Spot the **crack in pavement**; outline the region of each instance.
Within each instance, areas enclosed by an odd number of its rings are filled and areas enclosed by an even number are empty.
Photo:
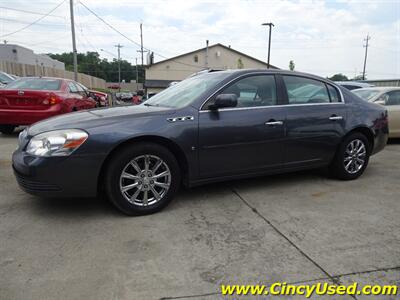
[[[232,189],[232,192],[247,206],[257,215],[261,218],[271,227],[282,237],[287,241],[299,252],[313,264],[319,269],[329,278],[335,283],[338,283],[333,276],[332,276],[320,265],[306,253],[297,245],[281,231],[270,221],[264,216],[254,207],[248,202],[234,189]]]
[[[231,188],[231,191],[248,207],[256,214],[261,218],[277,232],[281,236],[286,240],[307,259],[311,262],[327,276],[318,278],[299,281],[290,282],[286,283],[294,285],[307,283],[312,282],[328,280],[332,281],[335,284],[340,284],[340,278],[342,277],[356,275],[367,274],[377,272],[396,270],[400,270],[400,266],[385,268],[380,268],[372,270],[368,270],[341,274],[331,275],[321,266],[301,249],[265,217],[255,208],[248,203],[235,189]],[[175,296],[170,296],[159,298],[159,300],[191,299],[201,297],[209,297],[217,295],[221,295],[221,292],[209,292],[211,293],[195,294],[191,295]],[[353,298],[357,299],[355,295],[348,295]],[[270,283],[266,282],[264,285],[268,286]]]
[[[381,268],[370,270],[361,271],[357,272],[346,273],[332,276],[335,277],[342,277],[356,275],[366,274],[370,273],[379,272],[385,271],[383,272],[395,270],[400,270],[400,266],[397,266],[395,267]]]
[[[247,206],[258,216],[262,219],[282,237],[294,247],[299,253],[313,264],[328,277],[329,281],[330,280],[335,284],[339,284],[341,283],[338,277],[335,277],[331,275],[319,264],[306,253],[288,237],[280,230],[270,221],[264,216],[254,207],[242,197],[236,189],[232,188],[231,187],[231,191]],[[349,295],[353,298],[357,300],[356,296],[354,295]]]

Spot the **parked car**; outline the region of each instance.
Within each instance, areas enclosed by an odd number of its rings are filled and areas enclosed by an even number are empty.
[[[18,149],[14,152],[12,161],[17,180],[22,189],[33,194],[47,196],[95,196],[100,191],[104,191],[117,208],[129,215],[139,215],[153,213],[163,208],[171,201],[181,184],[189,187],[213,182],[306,169],[328,167],[337,178],[349,180],[358,178],[367,167],[370,155],[377,153],[385,147],[388,135],[387,113],[384,107],[364,101],[345,89],[326,79],[307,74],[280,70],[232,70],[202,74],[189,78],[159,93],[141,105],[108,108],[64,115],[37,123],[20,133]]]
[[[3,88],[7,86],[7,85],[15,80],[15,78],[11,75],[7,73],[3,72],[0,71],[0,88]]]
[[[353,90],[362,88],[373,87],[373,85],[367,83],[354,81],[336,81],[335,83],[340,85],[344,87],[349,90]]]
[[[133,93],[129,92],[120,92],[116,93],[116,98],[121,101],[128,102],[132,102]]]
[[[132,103],[135,105],[141,104],[142,102],[140,97],[135,93],[134,92],[132,99]]]
[[[143,103],[157,94],[158,93],[154,93],[154,92],[152,93],[147,93],[143,96],[141,100],[142,102]]]
[[[375,87],[373,88],[368,88],[358,89],[353,91],[356,95],[365,100],[379,104],[385,106],[388,112],[389,126],[389,138],[400,138],[400,87]]]
[[[107,93],[97,91],[93,90],[88,90],[88,91],[90,95],[97,103],[99,107],[102,107],[109,106],[108,95]]]
[[[92,99],[87,91],[79,83],[66,79],[46,77],[30,77],[16,80],[8,84],[6,88],[0,90],[0,132],[6,134],[12,133],[15,128],[20,125],[29,125],[41,120],[57,115],[79,110],[93,108],[97,106],[97,102]]]

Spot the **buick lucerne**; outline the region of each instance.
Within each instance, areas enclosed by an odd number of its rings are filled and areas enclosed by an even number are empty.
[[[166,89],[140,105],[96,109],[71,113],[39,122],[20,133],[18,149],[13,153],[13,166],[17,180],[22,189],[32,194],[49,197],[62,196],[95,196],[103,191],[116,207],[126,214],[137,215],[152,213],[160,210],[170,202],[181,185],[191,186],[213,182],[306,169],[327,167],[336,178],[350,180],[358,178],[368,165],[369,157],[385,147],[388,136],[388,121],[385,107],[364,101],[346,89],[326,79],[303,73],[275,70],[227,70],[200,74],[184,80]]]

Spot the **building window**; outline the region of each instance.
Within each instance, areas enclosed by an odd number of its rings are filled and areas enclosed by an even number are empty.
[[[195,55],[193,59],[194,59],[194,62],[198,63],[198,55]]]

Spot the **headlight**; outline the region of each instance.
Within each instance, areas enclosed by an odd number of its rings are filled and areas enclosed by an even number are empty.
[[[33,155],[40,156],[67,156],[69,155],[85,142],[89,135],[84,131],[76,129],[67,129],[65,130],[59,130],[47,132],[34,136],[30,141],[27,147],[26,152]]]

